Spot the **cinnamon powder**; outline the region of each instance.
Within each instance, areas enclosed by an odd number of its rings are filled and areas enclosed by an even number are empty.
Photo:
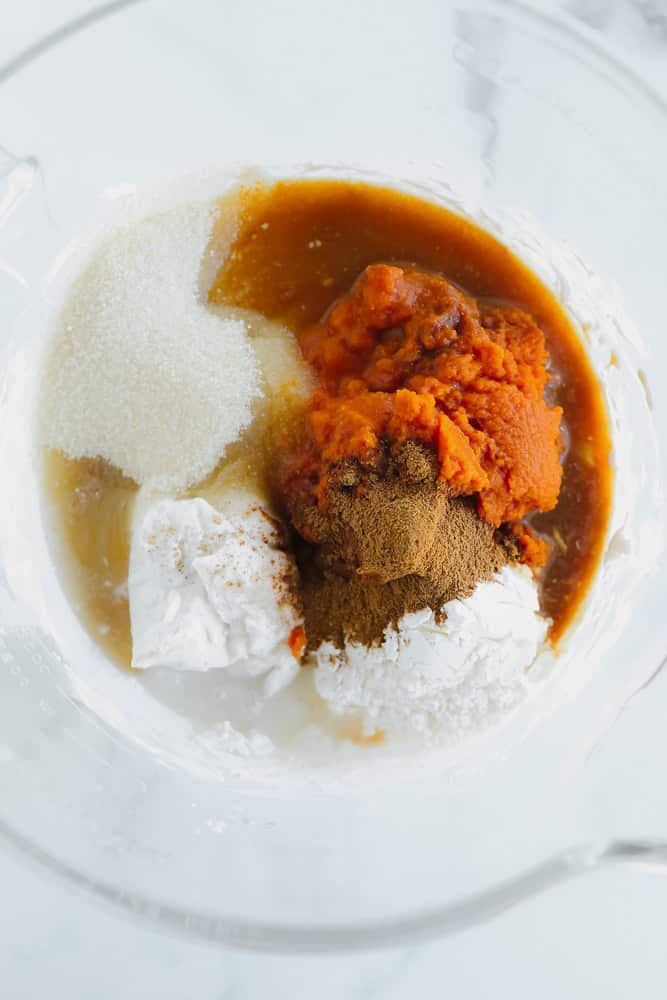
[[[492,526],[478,516],[474,497],[453,497],[446,482],[439,478],[438,459],[429,448],[411,440],[385,461],[385,468],[368,473],[352,460],[336,464],[329,478],[325,503],[315,504],[295,498],[289,510],[291,521],[299,536],[295,545],[299,567],[308,649],[314,649],[327,639],[342,647],[346,639],[368,645],[380,641],[387,626],[395,625],[404,614],[430,606],[438,615],[446,601],[470,594],[478,582],[491,577],[517,553],[505,538],[497,535]]]

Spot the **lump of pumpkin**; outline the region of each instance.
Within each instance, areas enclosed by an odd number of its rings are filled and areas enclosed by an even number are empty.
[[[548,406],[542,395],[548,380],[547,353],[542,332],[529,315],[515,307],[480,309],[476,301],[438,275],[383,264],[366,267],[348,295],[338,300],[323,320],[300,338],[304,356],[318,373],[322,386],[310,402],[308,439],[287,467],[284,489],[310,492],[321,501],[326,492],[328,470],[341,460],[353,458],[369,469],[380,461],[385,444],[394,452],[409,440],[424,442],[437,454],[441,478],[448,482],[452,495],[478,494],[478,514],[492,525],[519,519],[534,510],[548,511],[556,505],[562,476],[560,428],[561,408]]]

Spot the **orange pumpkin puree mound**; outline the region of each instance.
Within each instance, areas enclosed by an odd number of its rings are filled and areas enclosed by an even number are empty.
[[[299,625],[293,628],[288,639],[288,645],[292,654],[296,660],[300,660],[306,645],[306,634],[303,626]]]
[[[534,569],[539,569],[545,565],[551,553],[551,546],[548,541],[535,533],[529,526],[522,523],[516,523],[511,526],[511,530],[518,542],[520,551],[520,561]]]
[[[479,307],[476,301],[439,275],[401,267],[378,264],[366,267],[349,293],[337,301],[322,321],[301,335],[303,355],[317,372],[322,388],[312,398],[309,414],[309,439],[288,468],[284,485],[289,492],[309,490],[321,499],[329,468],[340,459],[353,458],[370,469],[379,462],[385,445],[395,449],[408,440],[420,440],[434,448],[440,463],[440,474],[456,495],[478,493],[478,514],[494,526],[537,510],[549,511],[556,505],[561,483],[561,407],[549,407],[542,396],[549,380],[548,360],[543,333],[528,314],[514,307]],[[519,539],[527,562],[541,563],[545,554],[523,534]]]

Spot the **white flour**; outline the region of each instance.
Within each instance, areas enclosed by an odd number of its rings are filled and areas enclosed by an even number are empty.
[[[518,704],[526,694],[525,672],[533,663],[546,638],[548,621],[540,615],[537,588],[530,571],[524,567],[504,567],[492,581],[480,583],[468,598],[446,603],[447,620],[439,626],[431,609],[404,615],[396,628],[387,628],[382,644],[369,648],[350,642],[343,651],[326,642],[315,652],[317,690],[334,713],[357,716],[367,736],[379,729],[390,735],[418,735],[429,741],[440,736],[458,738]]]
[[[257,497],[249,495],[234,512],[221,513],[202,498],[149,501],[145,511],[141,502],[132,538],[128,586],[132,633],[132,665],[136,668],[166,667],[201,672],[218,669],[240,677],[264,677],[264,692],[268,697],[293,680],[300,668],[288,645],[292,629],[302,622],[291,601],[297,573],[293,558],[281,548],[277,528]]]

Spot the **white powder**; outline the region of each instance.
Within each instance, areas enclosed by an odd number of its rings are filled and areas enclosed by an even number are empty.
[[[244,322],[209,312],[199,292],[199,273],[214,221],[211,203],[186,205],[117,229],[111,233],[75,283],[64,307],[47,363],[42,418],[46,442],[73,458],[101,456],[139,483],[176,491],[205,477],[214,467],[228,445],[250,421],[252,400],[260,393],[257,365]]]
[[[290,596],[298,575],[292,557],[282,549],[277,526],[261,504],[260,498],[251,495],[239,500],[237,512],[222,514],[203,499],[145,501],[146,511],[140,501],[132,539],[128,585],[133,647],[132,664],[136,669],[165,666],[180,670],[203,671],[219,669],[240,677],[265,677],[265,693],[270,696],[293,680],[300,668],[287,643],[294,627],[301,623]]]
[[[440,626],[430,608],[402,616],[397,629],[387,628],[381,645],[369,648],[350,642],[343,652],[327,642],[314,651],[316,689],[334,714],[358,717],[367,735],[381,729],[392,735],[415,733],[425,738],[458,738],[464,733],[481,727],[522,701],[526,690],[525,671],[534,661],[546,637],[548,621],[540,615],[537,588],[530,571],[524,567],[504,567],[492,581],[480,583],[468,598],[446,603],[447,620]]]

